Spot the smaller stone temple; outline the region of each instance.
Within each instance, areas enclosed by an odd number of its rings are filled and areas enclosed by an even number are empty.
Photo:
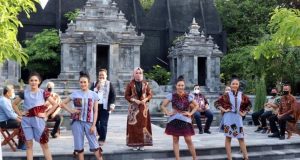
[[[199,84],[207,92],[219,92],[221,84],[220,79],[220,58],[224,55],[219,49],[218,45],[214,43],[213,38],[210,36],[207,37],[203,31],[201,33],[199,30],[200,26],[196,22],[194,17],[191,25],[189,29],[189,33],[177,38],[175,45],[169,49],[169,53],[168,58],[170,59],[170,63],[173,83],[179,75],[183,75],[185,79],[187,87],[191,87],[195,84]]]
[[[127,81],[131,78],[132,72],[134,68],[140,66],[140,47],[144,40],[144,34],[138,35],[134,28],[131,24],[127,25],[128,21],[125,19],[124,15],[118,8],[116,3],[110,0],[88,0],[76,19],[76,22],[71,22],[68,26],[67,32],[60,35],[61,41],[61,72],[58,79],[63,81],[78,80],[79,75],[78,73],[83,70],[88,71],[92,81],[96,80],[97,74],[99,68],[106,68],[108,71],[108,76],[112,83],[116,83],[120,81]]]
[[[2,88],[5,83],[10,84],[18,84],[18,80],[20,79],[21,75],[21,69],[20,65],[16,62],[14,61],[8,60],[1,64],[0,67],[0,82],[3,82],[0,84],[0,88]]]

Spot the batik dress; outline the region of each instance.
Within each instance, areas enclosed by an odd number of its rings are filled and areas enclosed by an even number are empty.
[[[135,103],[131,102],[132,97],[133,98],[142,101],[142,100],[147,98],[149,102],[152,97],[152,92],[149,85],[146,81],[137,82],[133,79],[127,86],[125,93],[125,98],[129,103],[128,114],[127,119],[127,123],[126,140],[127,146],[132,147],[151,146],[153,145],[151,124],[150,115],[149,109],[147,104],[142,104],[138,105]]]
[[[191,117],[188,117],[182,114],[184,112],[190,111],[190,103],[192,102],[193,98],[193,96],[186,93],[180,96],[179,94],[175,93],[171,94],[170,94],[166,97],[172,104],[172,109],[176,111],[177,113],[169,117],[168,122],[166,127],[165,132],[167,135],[180,136],[191,136],[195,134],[194,129],[192,125]]]
[[[96,137],[96,131],[92,134],[90,133],[90,129],[93,123],[94,119],[94,105],[95,101],[98,101],[98,97],[96,93],[92,91],[89,90],[84,92],[84,91],[79,90],[74,92],[70,95],[70,99],[72,100],[74,108],[80,111],[80,112],[75,114],[71,114],[72,123],[71,126],[73,136],[74,144],[74,152],[76,153],[80,153],[84,151],[84,135],[85,135],[88,141],[91,153],[96,151],[100,148]]]
[[[23,105],[23,110],[28,113],[26,115],[22,117],[21,125],[23,133],[20,134],[24,136],[22,136],[26,141],[36,139],[34,140],[42,144],[49,142],[48,129],[46,126],[46,123],[43,117],[39,117],[40,112],[41,113],[45,113],[47,109],[45,105],[46,99],[50,96],[50,92],[45,91],[42,89],[38,89],[38,91],[34,92],[33,92],[29,89],[25,89],[24,92],[21,92],[19,97],[24,100]]]
[[[225,109],[230,109],[230,111],[229,112],[225,112],[222,118],[220,126],[221,130],[221,132],[224,132],[225,137],[238,138],[244,138],[244,132],[242,116],[240,115],[239,111],[245,112],[249,111],[251,107],[251,103],[248,97],[241,92],[239,92],[236,94],[230,91],[229,93],[225,94],[218,99],[215,104],[217,108],[221,106],[221,107]]]

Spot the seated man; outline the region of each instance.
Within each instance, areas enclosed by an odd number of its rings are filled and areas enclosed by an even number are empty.
[[[50,134],[51,134],[52,138],[57,138],[57,134],[58,130],[61,125],[63,120],[63,116],[58,114],[59,113],[61,108],[59,106],[53,113],[49,115],[48,120],[49,121],[54,121],[55,123],[53,129]],[[57,94],[53,92],[54,87],[54,83],[52,82],[48,82],[46,86],[48,91],[52,94],[50,95],[56,102],[57,103],[59,104],[61,101],[60,96]],[[44,104],[48,107],[48,110],[53,106],[48,103]]]
[[[275,110],[276,106],[274,103],[276,98],[278,98],[277,93],[277,88],[276,90],[275,88],[271,90],[271,94],[272,96],[268,99],[267,103],[264,104],[264,108],[258,111],[253,113],[252,115],[252,119],[254,123],[255,126],[259,126],[255,132],[259,132],[262,131],[262,133],[266,133],[268,129],[267,126],[266,120],[270,117],[276,113],[277,115],[276,108]]]
[[[296,100],[295,97],[289,92],[291,92],[291,88],[290,85],[284,85],[283,88],[283,94],[279,101],[275,101],[275,103],[278,107],[279,108],[278,113],[276,116],[273,116],[269,118],[271,130],[273,134],[268,136],[271,137],[279,137],[280,140],[286,139],[285,138],[286,125],[288,121],[290,122],[295,121],[294,117],[293,116],[293,107],[294,109],[296,104]],[[276,125],[276,122],[278,122],[280,129],[280,133]]]
[[[198,112],[197,110],[194,114],[194,118],[197,124],[197,126],[199,129],[199,134],[203,134],[202,124],[201,119],[201,115],[205,115],[207,119],[205,125],[204,129],[204,133],[212,134],[211,133],[209,130],[211,124],[213,120],[213,115],[211,111],[209,109],[208,102],[206,98],[200,92],[200,87],[199,85],[195,85],[194,88],[193,99],[198,103],[199,107]]]
[[[14,98],[14,88],[12,85],[8,85],[3,88],[3,96],[0,97],[0,127],[2,128],[11,129],[20,128],[21,124],[21,117],[18,116],[13,109],[11,101],[12,98]],[[26,149],[24,141],[19,138],[18,144],[17,148],[20,149]]]

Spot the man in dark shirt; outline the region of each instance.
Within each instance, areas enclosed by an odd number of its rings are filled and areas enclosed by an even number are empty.
[[[290,122],[295,120],[293,116],[293,108],[294,108],[296,104],[296,100],[294,96],[289,92],[291,92],[291,88],[290,85],[284,85],[283,88],[283,94],[279,101],[275,101],[275,105],[277,105],[279,109],[278,113],[276,116],[272,116],[269,121],[270,121],[271,132],[272,130],[273,134],[268,136],[271,137],[279,137],[280,140],[286,139],[285,138],[286,124],[288,120]],[[280,129],[280,133],[276,125],[276,122],[278,122]]]

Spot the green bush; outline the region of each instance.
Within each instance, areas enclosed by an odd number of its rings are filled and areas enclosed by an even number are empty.
[[[151,68],[154,68],[147,73],[145,73],[145,77],[148,79],[150,79],[154,80],[160,85],[165,85],[169,83],[171,75],[171,73],[169,72],[164,68],[158,65],[156,65]]]
[[[74,11],[70,11],[64,14],[64,18],[65,16],[68,20],[69,21],[74,21],[79,14],[80,9],[75,9]]]

